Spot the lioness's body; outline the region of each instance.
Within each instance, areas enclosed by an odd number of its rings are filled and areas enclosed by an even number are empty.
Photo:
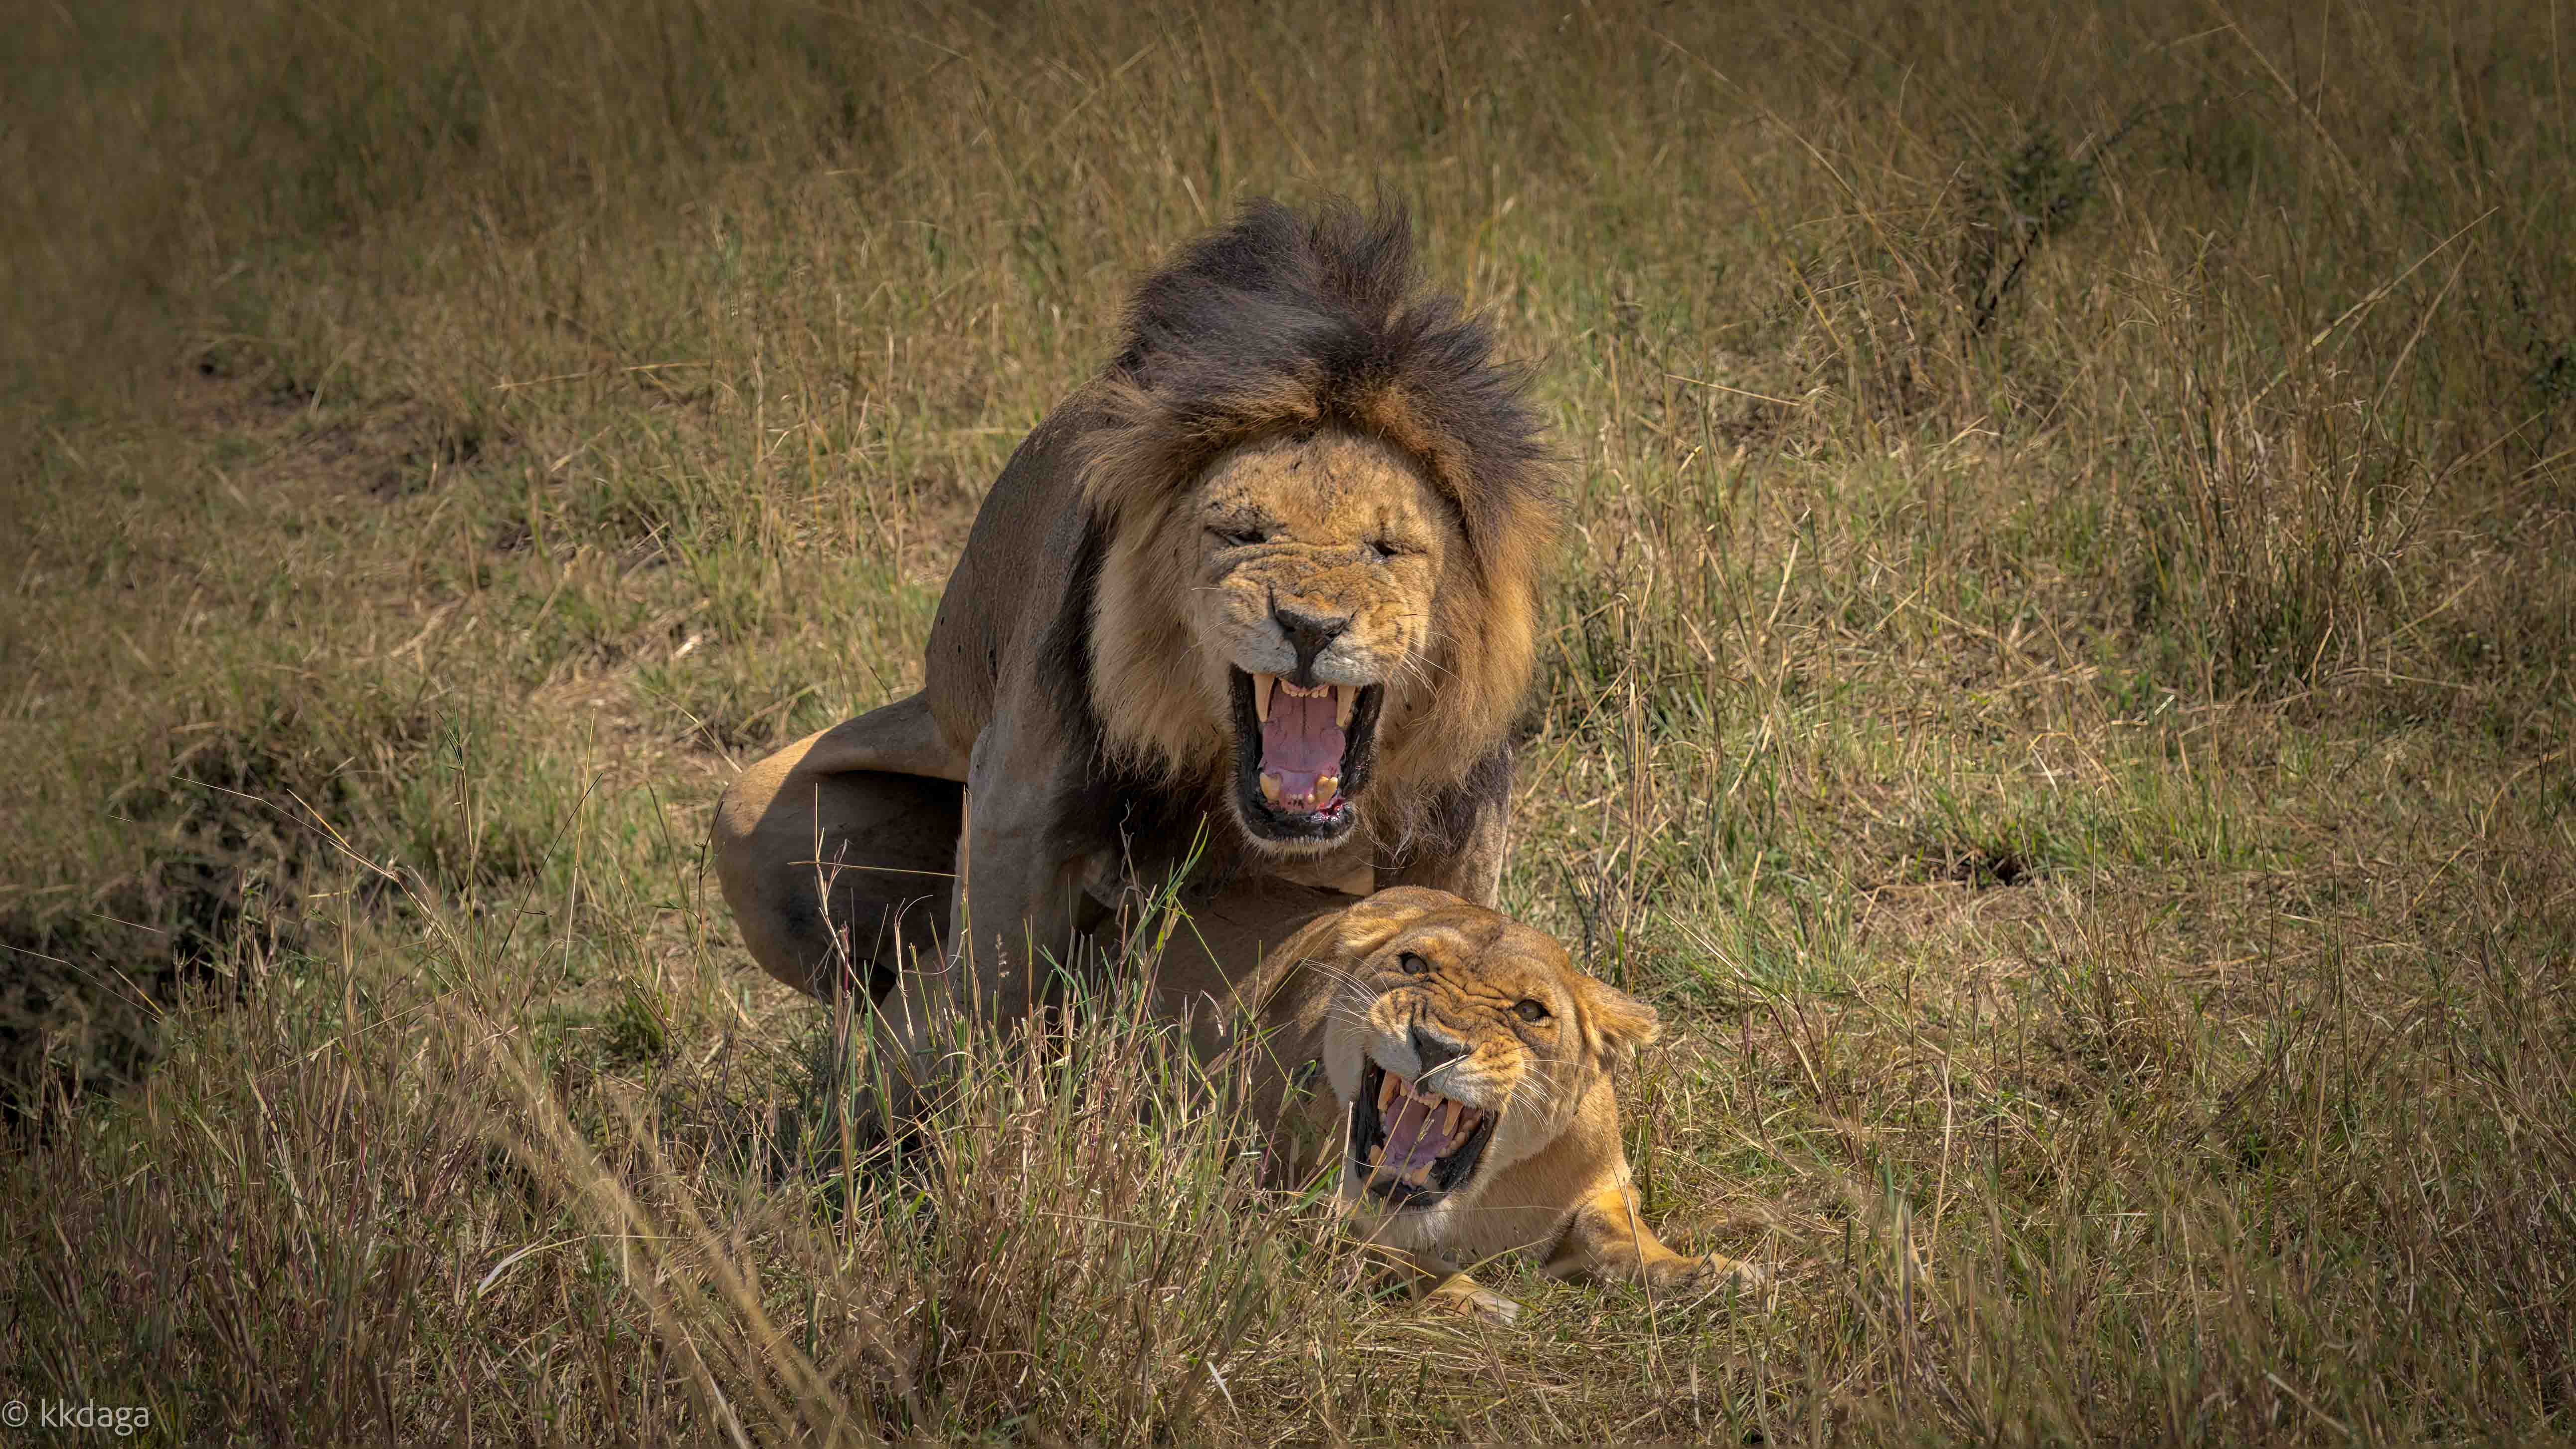
[[[1549,474],[1512,374],[1492,364],[1483,330],[1442,299],[1416,300],[1404,224],[1329,211],[1311,222],[1258,206],[1139,287],[1123,354],[1024,439],[984,501],[932,627],[922,691],[789,746],[745,771],[718,804],[713,862],[756,961],[782,981],[822,995],[847,978],[882,996],[910,959],[891,949],[898,924],[948,946],[893,1011],[894,1047],[919,1057],[928,1020],[963,993],[1003,1022],[1027,1011],[1099,907],[1091,884],[1127,873],[1155,879],[1195,849],[1205,883],[1249,876],[1354,886],[1411,882],[1490,902],[1501,870],[1512,777],[1507,733],[1532,669],[1535,570],[1552,525]],[[926,805],[894,839],[851,827],[841,798],[891,777],[909,780]],[[954,819],[953,851],[935,837]]]
[[[1457,1266],[1520,1251],[1540,1252],[1550,1274],[1643,1281],[1665,1292],[1698,1291],[1751,1270],[1718,1256],[1690,1257],[1672,1252],[1637,1218],[1609,1071],[1660,1030],[1650,1008],[1575,970],[1562,947],[1544,934],[1446,891],[1395,887],[1366,898],[1249,873],[1186,893],[1178,916],[1105,912],[1091,927],[1104,949],[1151,959],[1154,1011],[1187,1026],[1195,1052],[1243,1092],[1242,1109],[1272,1134],[1273,1169],[1292,1182],[1331,1167],[1358,1230],[1404,1265],[1420,1290],[1507,1318],[1513,1305],[1473,1285]],[[1512,1103],[1475,1178],[1432,1210],[1391,1211],[1354,1167],[1348,1133],[1368,1061],[1418,1068],[1394,1030],[1422,1019],[1505,1067],[1504,1027],[1477,999],[1511,1000],[1505,989],[1543,995],[1567,1025],[1541,1058],[1490,1087]],[[953,786],[887,773],[842,770],[805,777],[823,856],[852,863],[820,874],[839,915],[858,902],[885,915],[877,928],[936,961],[948,915],[941,845],[957,831]],[[1100,861],[1088,890],[1133,901],[1134,888],[1114,862]],[[1417,981],[1386,965],[1407,953],[1439,964]],[[1446,983],[1440,1003],[1407,999]],[[1321,1065],[1329,1092],[1304,1089]],[[773,917],[745,913],[746,930]],[[881,954],[891,940],[859,944]]]
[[[1535,1251],[1551,1276],[1643,1282],[1662,1292],[1698,1292],[1759,1277],[1749,1266],[1718,1256],[1685,1256],[1667,1247],[1641,1221],[1625,1157],[1610,1069],[1660,1030],[1652,1009],[1573,969],[1561,947],[1545,934],[1443,891],[1398,888],[1359,901],[1324,890],[1252,884],[1225,891],[1191,913],[1163,940],[1156,980],[1157,1009],[1188,1022],[1200,1055],[1251,1054],[1239,1075],[1252,1111],[1275,1125],[1274,1150],[1294,1176],[1335,1164],[1355,1230],[1406,1266],[1417,1289],[1507,1319],[1516,1308],[1468,1280],[1459,1265]],[[1427,1209],[1397,1205],[1372,1188],[1366,1164],[1356,1160],[1351,1134],[1366,1064],[1415,1066],[1407,1036],[1423,1030],[1455,1035],[1469,1067],[1482,1069],[1498,1121],[1470,1177]],[[1544,997],[1562,1028],[1515,1033],[1492,1007]],[[1332,1092],[1300,1100],[1296,1083],[1320,1062]],[[1388,962],[1410,957],[1426,967],[1418,976]]]

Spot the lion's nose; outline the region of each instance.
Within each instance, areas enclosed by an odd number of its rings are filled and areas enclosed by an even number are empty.
[[[1417,1024],[1410,1030],[1410,1040],[1417,1058],[1417,1081],[1427,1078],[1436,1070],[1463,1056],[1465,1052],[1463,1045],[1428,1033]]]
[[[1314,662],[1318,655],[1348,629],[1350,622],[1349,614],[1334,616],[1312,614],[1274,605],[1273,616],[1284,637],[1296,655],[1300,683],[1311,683]]]

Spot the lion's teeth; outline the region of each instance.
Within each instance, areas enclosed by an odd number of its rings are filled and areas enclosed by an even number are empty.
[[[1330,800],[1339,792],[1340,776],[1333,774],[1325,774],[1318,777],[1314,790],[1315,797],[1319,800]]]
[[[1271,713],[1271,687],[1280,681],[1276,675],[1256,673],[1252,675],[1252,690],[1258,720],[1266,724]]]
[[[1460,1104],[1454,1100],[1446,1100],[1442,1109],[1441,1130],[1443,1137],[1454,1138],[1460,1113]]]
[[[1383,1114],[1399,1089],[1399,1080],[1393,1072],[1383,1073],[1377,1106]]]
[[[1274,806],[1279,805],[1283,802],[1283,784],[1279,775],[1273,772],[1265,771],[1260,776],[1260,787],[1265,798]]]
[[[1348,729],[1354,710],[1357,691],[1355,687],[1344,685],[1334,685],[1333,689],[1335,700],[1336,728]]]

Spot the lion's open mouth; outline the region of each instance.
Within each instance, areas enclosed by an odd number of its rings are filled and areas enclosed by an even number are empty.
[[[1351,1113],[1350,1150],[1352,1168],[1365,1182],[1366,1190],[1400,1208],[1426,1208],[1469,1181],[1498,1120],[1496,1115],[1428,1091],[1370,1061],[1363,1070],[1360,1097]]]
[[[1247,827],[1257,836],[1283,843],[1326,843],[1345,835],[1357,819],[1351,804],[1365,785],[1374,754],[1373,744],[1384,687],[1319,684],[1304,687],[1278,675],[1249,673],[1233,670],[1238,800]]]

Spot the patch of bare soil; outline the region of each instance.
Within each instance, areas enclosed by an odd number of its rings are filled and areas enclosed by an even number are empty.
[[[62,1110],[90,1093],[118,1090],[140,1081],[161,1059],[163,1018],[191,992],[214,991],[238,996],[250,988],[249,965],[300,947],[305,936],[296,901],[324,862],[316,835],[292,823],[297,799],[323,805],[341,798],[332,780],[293,779],[280,761],[253,751],[201,756],[182,779],[130,793],[116,804],[119,813],[160,838],[154,864],[77,902],[15,906],[0,917],[0,1141],[45,1129]]]
[[[331,409],[327,417],[311,391],[280,378],[270,369],[210,350],[175,388],[179,423],[192,434],[264,444],[276,451],[267,464],[269,476],[286,481],[315,481],[357,491],[387,503],[434,488],[446,473],[489,460],[517,443],[479,423],[454,417],[418,399],[395,399],[358,409]]]

